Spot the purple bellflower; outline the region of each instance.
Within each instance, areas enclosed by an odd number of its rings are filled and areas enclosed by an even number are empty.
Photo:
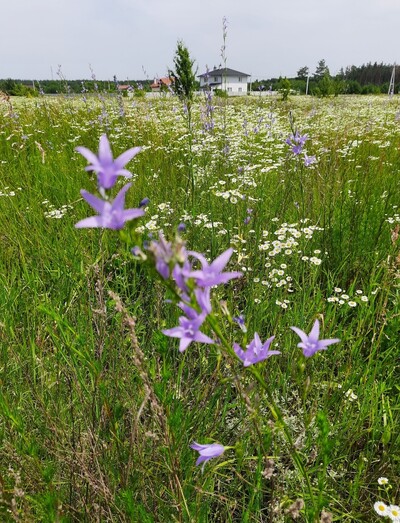
[[[179,289],[185,293],[189,292],[189,289],[187,285],[187,281],[190,277],[190,273],[192,269],[191,265],[189,260],[185,260],[182,265],[176,263],[172,271],[172,275]]]
[[[309,335],[300,329],[296,327],[291,327],[292,330],[300,337],[301,341],[297,346],[303,349],[303,353],[305,357],[310,357],[314,355],[317,351],[322,350],[326,350],[329,345],[340,342],[340,339],[333,339],[319,340],[320,325],[318,319],[315,322]]]
[[[304,165],[307,167],[315,163],[316,161],[316,156],[308,156],[305,152],[304,154]]]
[[[124,227],[125,222],[139,217],[144,215],[144,210],[140,209],[124,209],[125,198],[125,194],[132,184],[130,182],[121,189],[112,203],[101,199],[90,193],[85,190],[81,190],[82,197],[88,202],[91,207],[99,213],[98,216],[93,216],[80,221],[74,226],[77,228],[88,228],[97,227],[118,230]]]
[[[74,149],[87,159],[91,163],[86,167],[86,171],[95,171],[98,177],[98,184],[101,190],[113,188],[118,176],[122,176],[129,178],[133,175],[123,167],[135,156],[140,152],[141,147],[134,147],[129,149],[123,153],[114,160],[109,142],[107,137],[104,133],[100,139],[98,156],[85,147],[80,146]]]
[[[243,314],[242,314],[237,317],[235,317],[234,316],[233,321],[235,321],[242,331],[242,332],[246,333],[247,332],[247,328],[245,324],[245,318]]]
[[[142,199],[140,203],[139,204],[139,208],[145,207],[149,204],[150,200],[150,199],[146,197],[147,198]]]
[[[171,266],[174,267],[178,264],[185,264],[187,257],[187,253],[184,242],[180,240],[173,243],[167,241],[160,231],[158,240],[153,240],[147,248],[148,251],[151,252],[154,257],[155,265],[157,271],[163,279],[169,279],[171,271]]]
[[[214,342],[211,338],[199,331],[199,329],[203,322],[206,316],[206,312],[196,316],[196,312],[192,309],[193,312],[189,311],[190,307],[185,306],[187,312],[191,313],[189,318],[182,316],[179,319],[179,326],[168,329],[162,331],[164,335],[171,337],[180,338],[179,352],[184,352],[192,341],[209,344],[214,344]]]
[[[306,134],[301,136],[297,130],[296,132],[286,139],[285,143],[290,146],[291,146],[293,154],[298,155],[301,153],[305,143],[308,138]]]
[[[235,342],[233,347],[235,352],[238,357],[243,363],[245,367],[249,366],[264,360],[271,356],[281,354],[280,351],[274,350],[270,351],[269,348],[275,336],[270,337],[267,341],[263,344],[257,332],[256,332],[253,339],[247,346],[247,350],[245,351],[237,344]]]
[[[197,285],[204,287],[209,287],[227,282],[232,279],[241,277],[243,273],[237,272],[222,272],[229,260],[233,252],[233,248],[229,248],[212,262],[210,265],[203,255],[192,251],[188,253],[200,260],[203,269],[190,272],[190,276],[195,279]]]
[[[200,308],[200,313],[190,305],[182,301],[178,303],[178,307],[185,313],[188,318],[193,319],[197,319],[199,314],[204,315],[203,321],[211,313],[212,309],[210,294],[211,289],[209,288],[202,289],[197,288],[193,291],[196,298],[198,308]],[[190,297],[186,293],[182,293],[182,300],[185,300],[186,302],[190,302]]]
[[[156,268],[157,272],[161,275],[163,279],[168,279],[170,274],[170,269],[169,265],[173,257],[172,243],[166,240],[160,232],[159,241],[155,241],[151,243],[150,250],[154,253],[156,260]]]
[[[194,291],[197,301],[197,302],[200,307],[202,312],[206,314],[211,314],[212,308],[210,294],[211,290],[209,286],[208,288],[202,289],[198,288]]]
[[[195,450],[199,452],[199,456],[196,462],[196,465],[203,463],[202,472],[204,471],[204,467],[207,462],[212,459],[221,456],[224,452],[225,448],[223,445],[214,443],[215,444],[200,444],[194,441],[190,447]]]

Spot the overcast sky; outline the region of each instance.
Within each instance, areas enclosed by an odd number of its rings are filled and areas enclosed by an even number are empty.
[[[332,73],[336,73],[343,66],[371,62],[400,63],[400,0],[0,0],[0,78],[37,79],[57,78],[57,68],[61,65],[63,76],[68,79],[91,78],[90,65],[98,79],[112,79],[114,74],[122,82],[127,79],[142,79],[163,76],[172,65],[177,40],[182,38],[196,62],[199,74],[221,63],[222,17],[226,17],[228,22],[226,46],[227,66],[251,75],[255,79],[283,76],[293,77],[301,66],[308,65],[312,74],[319,60],[324,58]]]

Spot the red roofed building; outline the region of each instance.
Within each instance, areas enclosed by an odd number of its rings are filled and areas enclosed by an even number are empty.
[[[173,81],[173,79],[169,77],[164,77],[160,78],[155,78],[153,82],[150,87],[151,87],[152,92],[159,92],[164,88],[168,88],[167,89],[172,85]]]

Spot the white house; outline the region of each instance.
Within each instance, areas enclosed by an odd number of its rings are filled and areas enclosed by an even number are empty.
[[[219,68],[197,76],[200,80],[200,89],[203,90],[209,89],[213,90],[218,89],[225,91],[229,94],[247,94],[247,85],[250,79],[250,75],[228,68]]]

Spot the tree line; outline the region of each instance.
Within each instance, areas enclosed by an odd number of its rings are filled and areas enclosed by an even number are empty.
[[[0,91],[13,96],[38,96],[41,94],[83,94],[100,92],[115,93],[119,92],[118,86],[125,85],[130,89],[139,93],[141,91],[150,91],[150,86],[152,82],[148,79],[144,80],[127,80],[124,82],[118,82],[114,76],[114,79],[109,81],[99,80],[67,80],[63,79],[34,81],[36,80],[6,79],[0,79]]]
[[[358,66],[353,65],[341,68],[338,74],[332,76],[325,60],[321,59],[317,65],[315,70],[312,74],[308,66],[300,67],[295,78],[272,78],[253,81],[250,87],[251,91],[261,91],[265,90],[280,91],[287,96],[290,92],[305,93],[321,96],[344,94],[379,94],[388,92],[393,68],[393,64],[376,63],[369,63]],[[0,90],[8,95],[21,96],[38,96],[42,94],[83,94],[100,92],[115,93],[121,92],[118,87],[123,84],[115,79],[109,81],[99,80],[66,80],[62,78],[54,80],[40,80],[0,79]],[[139,96],[150,90],[151,80],[127,80],[122,83]],[[400,93],[400,66],[396,66],[394,93]],[[198,89],[198,82],[194,79],[194,86]]]
[[[305,95],[308,86],[308,94],[312,94],[322,96],[344,94],[373,94],[388,93],[391,78],[393,70],[393,64],[375,63],[369,63],[358,66],[352,65],[345,68],[341,68],[338,74],[331,76],[329,68],[324,59],[321,59],[318,63],[313,74],[307,66],[300,67],[295,78],[272,78],[265,80],[257,80],[251,84],[253,91],[270,89],[274,91],[278,90],[284,93],[294,91]],[[394,93],[400,93],[400,66],[396,66]]]

